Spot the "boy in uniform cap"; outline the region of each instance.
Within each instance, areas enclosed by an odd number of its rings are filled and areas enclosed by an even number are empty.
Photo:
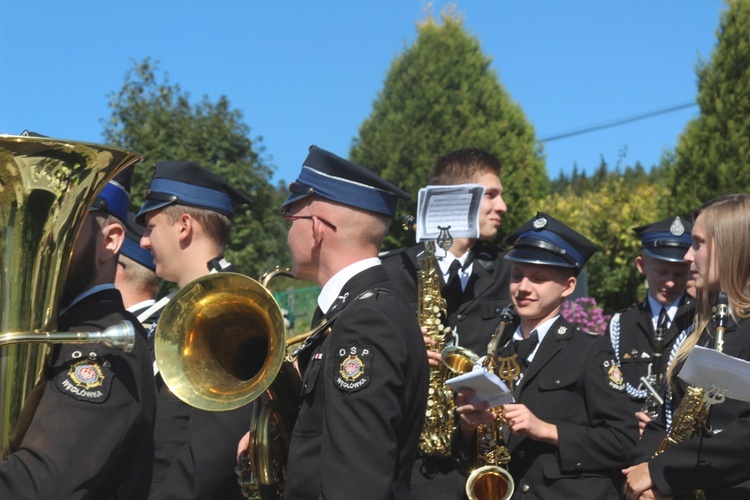
[[[136,329],[133,351],[126,353],[102,344],[51,344],[49,360],[42,382],[33,389],[26,403],[4,459],[0,461],[0,498],[117,498],[146,499],[151,478],[154,447],[153,434],[156,399],[154,381],[145,332],[134,316],[126,311],[120,294],[113,285],[118,255],[124,239],[132,167],[128,168],[107,184],[98,195],[83,223],[76,239],[60,306],[58,331],[100,331],[128,320]]]
[[[569,323],[560,314],[561,302],[575,290],[577,274],[597,249],[591,241],[545,213],[540,212],[505,240],[513,246],[505,258],[512,262],[510,292],[519,321],[516,328],[506,328],[496,357],[498,366],[508,368],[514,363],[519,364],[510,372],[518,374],[512,381],[514,403],[504,405],[503,412],[510,434],[505,441],[511,456],[508,468],[515,482],[515,498],[581,498],[620,499],[619,467],[628,461],[631,450],[637,439],[636,420],[627,412],[628,400],[624,390],[624,382],[610,344],[605,337],[583,331]],[[486,403],[466,404],[467,392],[461,391],[458,397],[461,425],[454,438],[467,457],[476,457],[476,425],[491,423],[494,417]]]
[[[282,206],[282,213],[290,227],[287,242],[292,255],[294,275],[299,279],[314,281],[322,287],[313,323],[318,324],[326,320],[325,326],[301,351],[297,360],[303,379],[302,406],[292,432],[286,478],[285,498],[299,499],[339,498],[364,496],[370,498],[408,498],[411,471],[424,415],[428,377],[427,361],[422,337],[415,314],[395,292],[377,257],[379,249],[396,209],[397,199],[410,196],[366,169],[312,145],[298,178],[290,187],[290,195]],[[246,437],[238,448],[241,452],[247,445]]]
[[[160,278],[183,287],[195,279],[211,272],[237,270],[222,256],[228,239],[235,205],[249,203],[249,199],[223,179],[194,162],[169,161],[158,163],[144,203],[134,220],[147,226],[140,245],[153,255],[156,275]],[[242,498],[236,479],[234,453],[237,441],[245,432],[250,422],[253,404],[229,411],[213,412],[193,408],[175,397],[157,373],[158,402],[155,434],[156,444],[153,481],[149,498],[222,499]],[[166,305],[167,298],[158,304]]]
[[[125,222],[126,236],[118,260],[118,264],[114,284],[123,296],[123,302],[127,310],[133,313],[147,331],[158,318],[161,311],[154,307],[156,295],[160,281],[156,274],[152,256],[150,252],[140,246],[140,241],[146,228],[135,222],[135,214],[130,212]]]
[[[679,336],[692,322],[695,311],[693,297],[685,293],[689,274],[689,264],[683,259],[691,244],[692,224],[677,216],[632,229],[642,242],[642,252],[635,260],[637,270],[646,277],[648,292],[646,300],[614,315],[610,321],[607,332],[622,368],[626,383],[626,391],[630,397],[632,410],[638,417],[641,429],[662,411],[662,402],[666,386],[662,388],[658,398],[651,393],[643,379],[654,389],[659,391],[670,353]]]

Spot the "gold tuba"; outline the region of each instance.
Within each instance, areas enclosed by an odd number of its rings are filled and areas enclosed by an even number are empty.
[[[78,343],[102,341],[126,349],[132,349],[133,329],[129,323],[100,332],[56,332],[58,305],[76,237],[86,215],[98,192],[121,170],[139,161],[141,157],[135,153],[94,144],[39,137],[0,135],[0,296],[0,443],[3,450],[7,450],[27,396],[42,378],[49,343],[73,342]],[[16,435],[13,441],[19,441],[22,436]]]
[[[163,380],[176,396],[191,406],[208,411],[221,411],[235,409],[261,398],[254,408],[251,425],[251,440],[247,457],[238,463],[237,471],[244,495],[249,498],[278,498],[283,491],[289,437],[300,405],[301,381],[298,371],[287,359],[286,352],[288,346],[301,342],[309,333],[287,340],[282,311],[267,286],[275,276],[292,276],[288,270],[277,268],[264,274],[259,282],[241,274],[223,272],[206,275],[195,280],[178,291],[163,310],[155,332],[155,357]]]

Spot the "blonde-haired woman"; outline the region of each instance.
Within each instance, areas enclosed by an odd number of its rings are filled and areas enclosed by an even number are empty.
[[[672,395],[671,406],[677,408],[688,385],[676,376],[695,345],[716,348],[712,310],[720,290],[727,293],[730,313],[724,337],[723,353],[738,358],[750,361],[750,233],[750,194],[731,194],[712,200],[697,211],[692,233],[692,245],[684,258],[690,265],[691,277],[695,282],[697,301],[696,328],[682,343],[667,373]],[[703,490],[707,498],[750,498],[750,404],[727,398],[723,403],[712,406],[708,421],[712,432],[698,434],[672,446],[657,457],[624,470],[627,480],[625,491],[627,498],[658,498],[677,495],[699,489]],[[648,424],[635,455],[645,458],[652,456],[665,432],[666,420]]]

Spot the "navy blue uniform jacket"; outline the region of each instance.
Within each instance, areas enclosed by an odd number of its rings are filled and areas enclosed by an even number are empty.
[[[59,318],[58,327],[61,331],[98,331],[128,319],[136,328],[136,341],[134,351],[126,353],[98,344],[59,344],[52,347],[49,366],[45,372],[45,383],[37,388],[42,393],[32,420],[18,450],[0,463],[0,499],[145,499],[151,480],[154,446],[153,435],[156,398],[153,373],[145,333],[135,317],[126,311],[119,292],[113,288],[91,294],[74,305]],[[84,380],[92,381],[89,385],[83,384]]]
[[[422,337],[413,311],[394,293],[377,289],[391,289],[392,285],[381,266],[374,266],[349,279],[341,293],[350,293],[326,338],[311,347],[300,358],[300,368],[303,374],[303,403],[292,433],[285,497],[289,499],[348,498],[375,499],[408,498],[411,472],[424,417],[428,377],[427,360]]]

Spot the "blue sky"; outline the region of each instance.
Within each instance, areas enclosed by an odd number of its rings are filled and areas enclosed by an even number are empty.
[[[0,133],[17,134],[27,128],[49,136],[102,143],[102,120],[109,117],[108,95],[120,89],[131,63],[150,57],[196,101],[206,95],[213,101],[225,94],[234,108],[242,111],[253,137],[262,136],[267,161],[277,169],[273,181],[293,181],[311,143],[346,157],[358,127],[368,115],[394,58],[416,38],[416,22],[424,17],[422,0],[147,0],[70,1],[0,0],[2,24],[0,31]],[[695,68],[700,56],[707,61],[715,45],[722,0],[525,0],[455,0],[468,31],[480,40],[483,52],[491,58],[501,83],[534,125],[538,139],[694,101],[697,90]],[[697,106],[544,144],[548,172],[553,179],[561,171],[570,172],[574,164],[591,173],[603,158],[611,165],[656,164],[665,149],[673,149],[687,122],[698,114]],[[437,0],[431,9],[437,13],[446,2]]]

